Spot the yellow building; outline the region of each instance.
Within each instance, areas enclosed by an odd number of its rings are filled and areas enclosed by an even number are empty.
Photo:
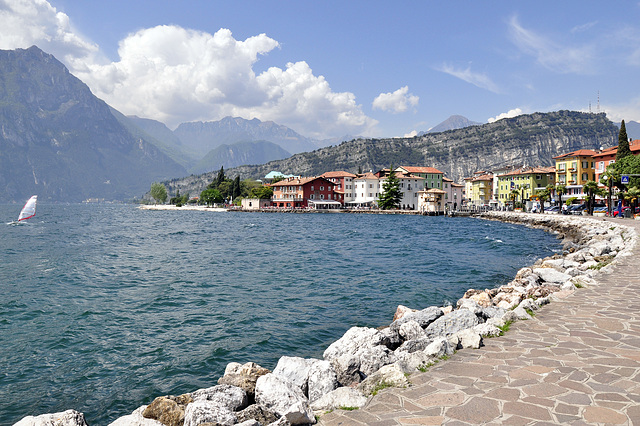
[[[500,204],[507,204],[511,202],[511,194],[513,190],[519,191],[515,201],[526,201],[532,198],[536,192],[545,189],[549,184],[555,185],[555,167],[526,167],[514,171],[497,176],[498,182],[498,191],[497,198]]]
[[[567,191],[563,198],[565,199],[573,197],[583,198],[582,186],[589,180],[595,181],[595,161],[593,157],[597,152],[592,150],[582,149],[555,157],[554,156],[556,172],[556,184],[565,186]]]
[[[493,174],[489,173],[482,174],[478,174],[469,180],[470,193],[468,196],[470,203],[479,206],[489,205],[491,199],[493,194]]]

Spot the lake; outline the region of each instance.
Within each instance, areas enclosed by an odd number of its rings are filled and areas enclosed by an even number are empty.
[[[1,230],[0,295],[0,424],[12,424],[25,416],[61,411],[72,408],[84,413],[89,425],[105,425],[162,395],[183,393],[215,385],[228,363],[254,361],[271,370],[282,355],[321,358],[324,349],[352,326],[388,326],[399,303],[414,308],[455,303],[468,288],[492,288],[509,282],[520,268],[560,249],[560,242],[552,235],[536,229],[476,219],[402,215],[258,213],[142,210],[130,205],[68,205],[39,203],[37,216],[20,226],[4,225],[18,216],[21,205],[0,205]]]

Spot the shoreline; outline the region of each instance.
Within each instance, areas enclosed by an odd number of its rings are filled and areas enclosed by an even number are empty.
[[[349,379],[341,376],[340,381],[342,385],[328,392],[327,395],[341,389],[349,393],[348,398],[355,398],[354,392],[346,391],[347,388],[363,394],[374,387],[376,383],[398,380],[392,384],[399,386],[407,385],[404,368],[386,368],[399,363],[410,369],[419,366],[421,361],[436,360],[447,355],[446,345],[450,346],[451,335],[440,341],[441,345],[435,357],[431,355],[425,356],[411,355],[418,353],[422,354],[427,348],[422,348],[418,351],[408,353],[402,361],[397,359],[393,364],[384,362],[389,360],[389,353],[382,349],[384,345],[383,340],[395,338],[389,333],[385,334],[377,329],[368,329],[364,327],[353,327],[343,336],[332,344],[325,352],[324,361],[320,361],[312,366],[307,365],[306,361],[299,358],[283,356],[280,360],[284,360],[283,365],[279,362],[273,372],[261,371],[262,375],[255,372],[262,368],[252,363],[248,363],[243,366],[233,363],[229,364],[224,376],[218,381],[219,385],[212,388],[204,389],[187,394],[193,402],[185,404],[179,404],[176,399],[186,396],[174,397],[158,397],[154,403],[160,399],[163,403],[178,407],[182,405],[182,416],[189,406],[196,407],[212,405],[201,401],[209,401],[217,399],[210,393],[217,394],[222,390],[219,386],[228,386],[223,391],[228,392],[228,387],[238,387],[228,381],[239,376],[244,378],[251,377],[255,378],[253,385],[254,398],[262,402],[266,401],[264,396],[259,396],[261,387],[255,388],[258,378],[264,376],[275,380],[274,376],[290,378],[292,382],[300,381],[299,376],[306,374],[306,379],[302,379],[303,384],[296,387],[306,388],[306,393],[311,394],[311,369],[322,369],[316,364],[323,363],[321,367],[326,369],[327,364],[339,364],[346,359],[352,361],[354,356],[364,358],[369,362],[372,355],[382,355],[383,361],[373,361],[374,365],[363,367],[363,360],[359,362],[358,370],[362,375],[362,369],[366,369],[366,379],[354,384],[361,390],[357,391],[351,387],[344,385]],[[543,269],[545,263],[560,260],[564,261],[569,257],[576,259],[583,255],[578,253],[584,253],[585,248],[592,249],[591,242],[601,243],[606,240],[606,236],[611,233],[609,240],[621,234],[620,230],[613,232],[618,228],[625,228],[622,233],[623,247],[616,246],[615,255],[609,255],[613,251],[604,249],[602,245],[592,244],[592,246],[597,246],[590,260],[584,259],[583,263],[594,262],[581,273],[572,276],[572,278],[579,277],[583,285],[589,286],[595,283],[594,277],[609,270],[611,265],[615,264],[618,257],[630,255],[631,250],[637,243],[638,237],[635,229],[625,225],[624,221],[598,219],[579,216],[564,216],[531,214],[508,212],[490,212],[473,216],[479,218],[489,220],[496,220],[508,223],[514,223],[530,227],[543,228],[547,231],[556,233],[563,238],[564,249],[562,256],[553,256],[543,259],[539,259],[534,265],[522,267],[512,283],[517,280],[527,280],[532,274],[536,266]],[[433,313],[441,307],[431,307],[418,311],[406,308],[401,312],[400,306],[392,324],[385,330],[390,330],[404,337],[418,335],[427,328],[422,326],[428,321],[418,317],[419,314],[429,310]],[[313,412],[308,406],[313,404],[307,403],[307,407],[299,407],[292,411],[290,406],[284,406],[278,401],[263,404],[274,411],[281,418],[286,418],[293,424],[306,424],[314,422]],[[489,297],[497,297],[499,293],[490,294],[494,289],[476,290],[470,288],[458,302],[458,306],[442,316],[457,312],[463,313],[477,311],[481,301]],[[148,406],[141,406],[130,415],[124,416],[110,424],[114,426],[140,424],[147,422],[154,421],[149,418],[141,416]],[[539,305],[535,307],[529,302],[530,309],[537,309],[544,304],[552,301],[554,297],[566,297],[574,292],[577,282],[573,282],[573,289],[567,288],[562,290],[559,284],[557,291],[544,295],[537,300],[541,301]],[[481,335],[479,342],[476,336],[470,336],[474,343],[463,342],[464,336],[460,336],[462,329],[457,332],[451,334],[455,336],[456,349],[470,348],[477,344],[481,344]],[[363,396],[355,402],[344,403],[344,399],[335,407],[346,406],[350,407],[363,406],[370,397]],[[518,312],[512,316],[511,320],[524,319],[523,315],[528,315],[523,307],[520,311],[522,301],[518,301],[517,305],[514,310],[508,312]],[[78,418],[78,422],[68,424],[85,424],[82,414],[70,410],[63,413],[58,413]],[[600,265],[604,260],[594,260],[598,258],[602,258],[608,255],[610,258],[608,262],[596,269],[589,267]],[[281,391],[283,387],[289,389],[288,385],[277,380],[274,386]],[[28,421],[36,418],[28,416],[17,424],[34,424]],[[382,369],[386,373],[393,373],[389,376],[376,376]],[[498,319],[491,324],[495,328],[489,332],[494,333],[499,323]],[[191,210],[212,211],[211,209],[200,207]],[[508,298],[504,298],[503,305],[513,304],[513,301],[507,302]],[[371,344],[371,339],[378,340],[378,344]],[[242,424],[234,421],[223,424]],[[228,378],[226,384],[221,383],[226,376]],[[312,409],[317,412],[325,411],[324,407],[318,410]],[[554,267],[546,265],[546,269],[554,269]],[[406,338],[405,342],[417,340]],[[226,410],[234,415],[235,410]],[[338,356],[333,357],[331,352],[335,352]],[[145,423],[146,424],[160,425],[160,423]],[[291,393],[297,395],[294,387]],[[372,377],[377,377],[376,380],[368,380]],[[172,210],[167,208],[158,208],[164,210]],[[297,401],[295,405],[305,401]],[[358,377],[352,377],[356,382]],[[354,343],[359,347],[353,348]],[[208,396],[202,397],[203,392]],[[226,211],[226,209],[219,209],[219,211]],[[147,208],[151,211],[156,208]],[[257,423],[244,423],[248,425]],[[331,358],[331,363],[326,359]],[[178,208],[173,209],[184,209],[184,207]],[[429,325],[436,321],[432,320]],[[366,382],[366,386],[361,385]],[[488,319],[485,324],[489,323]],[[386,361],[383,359],[387,356]],[[172,401],[173,405],[168,402]]]

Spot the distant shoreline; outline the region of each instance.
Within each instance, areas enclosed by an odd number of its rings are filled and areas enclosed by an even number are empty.
[[[185,210],[194,211],[222,212],[225,212],[229,209],[225,208],[221,208],[201,206],[186,205],[181,207],[178,207],[174,205],[140,205],[138,209],[147,210],[172,210],[181,211]]]

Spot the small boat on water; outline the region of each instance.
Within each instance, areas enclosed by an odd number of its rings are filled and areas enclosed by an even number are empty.
[[[22,209],[19,215],[18,222],[24,221],[31,218],[35,216],[36,210],[37,199],[37,195],[34,195],[28,200]]]

